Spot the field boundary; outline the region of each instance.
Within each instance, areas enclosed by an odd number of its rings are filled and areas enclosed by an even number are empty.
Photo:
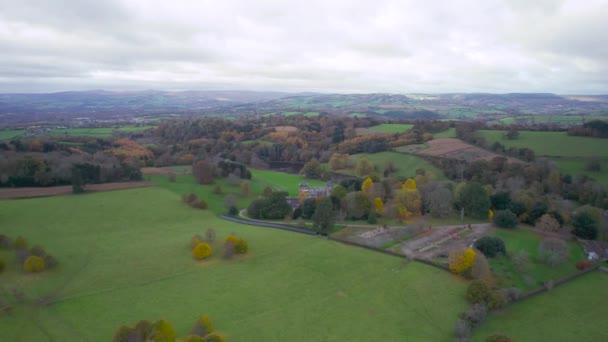
[[[552,282],[552,285],[550,286],[545,285],[522,294],[516,302],[519,302],[530,298],[543,293],[551,291],[554,288],[567,283],[593,271],[599,270],[600,266],[598,265],[594,265],[587,269],[583,270],[577,272]]]
[[[220,215],[219,217],[225,220],[248,225],[258,226],[286,230],[299,233],[310,235],[320,235],[316,232],[311,230],[291,226],[282,224],[274,223],[267,222],[234,217],[225,215]]]
[[[73,190],[71,185],[61,185],[63,186],[39,187],[6,188],[0,188],[0,199],[15,199],[41,197],[46,197],[72,194]],[[145,181],[137,181],[135,182],[118,182],[94,184],[87,184],[85,187],[85,192],[98,192],[129,189],[152,186],[155,184]]]

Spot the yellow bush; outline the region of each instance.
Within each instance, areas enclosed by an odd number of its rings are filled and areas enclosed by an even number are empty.
[[[212,254],[212,250],[210,246],[206,243],[202,242],[199,242],[192,251],[192,253],[193,257],[200,260],[204,259],[208,257]]]
[[[243,254],[247,253],[248,249],[248,245],[247,241],[241,238],[240,238],[234,246],[235,252],[238,254]]]
[[[238,242],[239,238],[237,236],[233,235],[229,235],[225,240],[225,242],[226,242],[230,241],[235,247]]]
[[[223,335],[221,335],[217,333],[212,333],[207,335],[203,338],[203,342],[225,342],[226,340]]]
[[[197,234],[195,234],[191,239],[190,245],[191,249],[194,249],[199,243],[204,241],[204,240],[201,235]]]
[[[172,325],[168,321],[164,320],[159,320],[152,325],[151,329],[150,340],[157,342],[174,342],[176,338],[176,334],[174,329]]]
[[[417,189],[417,185],[414,179],[410,178],[403,184],[402,189],[405,190],[415,190]]]
[[[28,272],[40,272],[44,270],[45,270],[46,266],[45,261],[41,258],[37,256],[29,256],[25,261],[23,266],[25,271]]]
[[[449,267],[452,272],[459,274],[461,274],[471,268],[473,265],[476,254],[472,248],[465,248],[467,249],[461,250],[452,251],[449,256]]]

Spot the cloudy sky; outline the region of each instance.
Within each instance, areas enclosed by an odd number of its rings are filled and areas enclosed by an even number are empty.
[[[293,91],[350,92],[552,92],[566,94],[608,94],[608,0],[416,0],[374,1],[342,0],[273,1],[267,0],[190,0],[0,0],[0,92],[35,92],[98,89],[123,90],[152,89],[239,89]]]

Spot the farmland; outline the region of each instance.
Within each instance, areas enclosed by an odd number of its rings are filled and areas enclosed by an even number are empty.
[[[475,332],[474,341],[484,342],[486,336],[497,333],[504,333],[518,342],[537,341],[578,341],[583,342],[604,341],[608,340],[608,332],[599,320],[608,315],[608,301],[603,294],[608,284],[608,274],[593,272],[566,284],[560,286],[550,291],[510,306],[505,309],[490,315],[489,319],[480,326]]]
[[[378,173],[382,174],[388,161],[390,160],[394,161],[397,168],[397,170],[394,175],[396,177],[414,177],[416,174],[416,170],[421,168],[434,174],[437,180],[445,180],[446,178],[444,174],[437,168],[425,160],[417,156],[404,154],[393,152],[382,152],[373,154],[365,153],[352,155],[350,158],[350,163],[356,166],[356,162],[359,158],[364,157],[368,158],[377,168]],[[349,175],[354,175],[354,169],[338,170],[337,172]]]
[[[4,221],[2,233],[12,236],[22,235],[34,244],[41,244],[59,260],[59,268],[36,275],[28,275],[12,270],[0,275],[3,286],[19,286],[26,294],[27,304],[15,304],[13,313],[0,319],[0,334],[3,340],[84,340],[107,341],[121,324],[132,324],[141,319],[167,319],[174,324],[178,335],[185,336],[190,330],[194,319],[204,313],[210,315],[217,329],[234,341],[374,340],[450,341],[454,320],[465,307],[464,299],[465,283],[446,273],[414,262],[406,264],[400,259],[340,244],[319,238],[270,229],[238,225],[220,220],[207,211],[194,210],[182,204],[177,194],[158,187],[100,193],[2,202],[0,214]],[[247,239],[251,249],[250,255],[227,261],[215,256],[204,262],[193,262],[188,247],[190,237],[196,233],[202,234],[207,227],[214,227],[219,239],[233,232]],[[48,306],[35,304],[40,297],[48,298]]]
[[[48,135],[53,136],[82,136],[103,137],[107,137],[112,135],[113,131],[124,132],[136,132],[143,131],[156,127],[154,126],[124,126],[119,128],[111,127],[83,128],[73,128],[57,129],[53,129],[47,132]]]
[[[25,130],[0,130],[0,140],[12,139],[13,138],[22,135],[27,131]]]
[[[369,127],[369,130],[373,132],[390,133],[402,133],[407,131],[413,128],[414,124],[381,124],[375,126]]]

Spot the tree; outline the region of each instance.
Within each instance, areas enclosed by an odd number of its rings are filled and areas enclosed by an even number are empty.
[[[486,306],[491,309],[498,308],[504,304],[504,300],[500,294],[492,291],[484,281],[478,280],[473,280],[469,285],[467,289],[466,298],[469,303],[473,304],[480,303]]]
[[[336,218],[336,214],[333,208],[333,205],[330,198],[324,198],[318,205],[312,218],[313,220],[313,225],[316,230],[323,234],[327,234],[328,231],[334,226]]]
[[[192,330],[192,335],[203,337],[213,332],[213,324],[207,315],[203,315],[196,321],[194,326]]]
[[[347,154],[333,153],[329,160],[329,165],[331,169],[335,171],[338,170],[344,169],[348,167],[348,163],[349,155]]]
[[[245,239],[239,238],[234,245],[234,251],[238,254],[246,254],[248,251],[248,244],[246,240]]]
[[[417,216],[421,214],[422,204],[422,199],[419,190],[397,190],[395,193],[394,202],[395,210],[397,211],[397,215],[402,219],[407,218],[410,216]]]
[[[486,257],[491,258],[501,254],[506,256],[506,248],[503,240],[497,237],[485,236],[475,241],[474,246],[486,256]]]
[[[518,138],[520,134],[518,130],[515,128],[511,128],[505,133],[505,137],[510,140],[516,139]]]
[[[477,253],[474,259],[472,267],[471,266],[470,274],[473,279],[480,279],[489,282],[492,280],[492,274],[490,265],[485,255],[481,253]]]
[[[206,243],[205,242],[201,242],[196,245],[192,251],[192,253],[193,257],[199,260],[200,260],[204,259],[208,257],[212,254],[212,250],[210,246]]]
[[[369,194],[373,188],[373,184],[374,184],[371,178],[369,177],[367,177],[362,184],[361,189],[362,187],[362,191]]]
[[[302,208],[302,214],[301,216],[305,219],[310,219],[313,215],[315,212],[317,206],[316,201],[314,198],[307,198],[303,201]]]
[[[210,184],[213,182],[214,174],[214,165],[210,161],[204,160],[200,160],[193,164],[192,173],[195,178],[199,184]]]
[[[41,258],[37,256],[29,256],[25,261],[23,265],[24,271],[32,273],[44,271],[46,267],[45,261]]]
[[[151,331],[150,336],[152,341],[165,341],[169,342],[171,341],[175,341],[176,337],[175,331],[172,325],[168,321],[164,320],[159,320],[153,324],[150,330]]]
[[[593,218],[585,211],[581,211],[574,216],[572,223],[574,227],[573,234],[583,239],[587,239],[592,240],[597,238],[598,233],[598,229],[597,224]]]
[[[249,182],[241,182],[240,185],[241,191],[244,197],[245,195],[245,197],[249,196],[250,192]]]
[[[368,195],[360,191],[352,192],[347,194],[343,201],[347,217],[356,220],[366,217],[370,212],[372,208],[372,204],[370,200]]]
[[[490,200],[486,191],[480,183],[475,182],[471,182],[465,185],[460,194],[460,207],[464,209],[467,215],[477,219],[486,219],[490,208]]]
[[[538,250],[538,259],[543,262],[551,266],[556,266],[561,264],[565,262],[569,259],[569,248],[566,242],[560,239],[556,238],[548,237],[550,238],[545,238],[540,242]]]
[[[554,218],[552,216],[548,214],[544,214],[536,221],[535,228],[540,229],[545,231],[549,231],[554,232],[559,231],[560,227],[560,223]]]
[[[375,209],[376,209],[376,213],[380,214],[382,213],[384,208],[384,204],[381,197],[376,197],[374,201]]]
[[[509,210],[500,210],[496,212],[494,216],[493,221],[495,225],[501,228],[514,228],[517,224],[518,223],[517,218],[514,213]]]
[[[218,184],[217,184],[213,186],[212,193],[217,195],[222,194],[222,189],[220,185]]]
[[[300,172],[300,174],[309,179],[322,179],[324,174],[324,170],[323,167],[319,161],[315,159],[312,159],[304,165],[304,166]]]
[[[414,179],[410,178],[406,180],[406,181],[403,185],[402,189],[404,190],[408,190],[412,191],[417,189],[417,185]]]
[[[206,229],[205,234],[205,240],[208,242],[212,242],[214,241],[216,237],[216,233],[214,229],[210,227]]]
[[[367,158],[366,157],[362,157],[357,160],[357,161],[355,169],[355,174],[360,177],[368,176],[369,175],[375,171],[375,167],[371,161]]]
[[[452,193],[447,189],[443,187],[437,187],[424,195],[423,194],[425,208],[429,212],[431,216],[439,218],[448,217],[452,211]]]
[[[474,260],[476,255],[475,251],[471,248],[468,248],[460,250],[454,250],[450,252],[449,257],[449,267],[451,271],[457,274],[461,274],[470,269],[473,265]]]

